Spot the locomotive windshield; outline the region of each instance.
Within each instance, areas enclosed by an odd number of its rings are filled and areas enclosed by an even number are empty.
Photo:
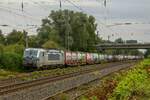
[[[24,55],[24,57],[37,57],[38,51],[39,50],[25,50]]]

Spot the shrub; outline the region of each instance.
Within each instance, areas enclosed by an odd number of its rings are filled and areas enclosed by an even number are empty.
[[[141,64],[143,65],[141,67],[145,68],[150,67],[150,59],[145,59]]]
[[[150,64],[150,60],[144,60],[141,64],[137,65],[137,67],[127,72],[127,73],[124,77],[123,75],[118,85],[115,89],[112,95],[109,99],[110,100],[133,100],[131,99],[135,96],[149,96],[150,92],[149,89],[150,91],[150,86],[149,81],[150,81],[148,72],[147,71],[145,68],[145,67],[147,68]]]
[[[12,70],[16,71],[17,69],[18,71],[21,70],[22,60],[22,59],[21,55],[17,54],[18,53],[9,52],[7,53],[3,53],[2,59],[1,60],[1,64],[3,69]]]
[[[24,47],[23,45],[15,44],[14,45],[10,45],[6,46],[0,45],[0,68],[3,69],[12,70],[17,71],[22,70],[22,66],[21,68],[22,62],[22,58]]]
[[[2,66],[2,62],[3,50],[3,45],[0,44],[0,69]]]
[[[47,49],[52,48],[59,48],[58,44],[56,42],[50,41],[48,41],[42,45],[42,47]]]
[[[23,52],[25,47],[23,45],[15,44],[13,45],[11,45],[5,46],[4,51],[7,52],[17,53],[18,54],[23,55]]]

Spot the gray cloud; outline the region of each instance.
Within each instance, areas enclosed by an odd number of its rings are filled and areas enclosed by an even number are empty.
[[[108,0],[107,8],[105,8],[102,4],[101,0],[74,0],[73,2],[84,10],[84,13],[87,13],[96,17],[97,23],[99,24],[98,29],[99,30],[102,37],[106,39],[108,35],[115,34],[116,34],[112,39],[114,40],[115,38],[122,37],[126,39],[137,39],[140,41],[149,41],[150,24],[150,12],[149,14],[150,8],[150,0]],[[27,29],[28,29],[27,31],[31,34],[35,33],[36,28],[30,29],[28,28],[32,28],[31,27],[26,25],[36,25],[40,26],[41,22],[41,19],[47,17],[51,10],[58,10],[59,8],[59,0],[23,0],[26,2],[24,6],[25,6],[24,10],[26,11],[23,13],[19,10],[21,10],[21,1],[15,0],[1,0],[0,3],[0,25],[4,24],[8,24],[10,26],[8,27],[4,27],[0,26],[0,29],[3,29],[4,32],[8,32],[12,30],[13,28],[17,28],[18,30]],[[69,9],[77,11],[81,11],[64,0],[62,0],[63,2],[63,9]],[[118,23],[128,23],[126,22],[132,23],[136,23],[138,24],[127,25],[123,25],[111,27],[108,28],[107,25],[112,25]],[[131,37],[131,33],[135,34],[133,36],[135,37]]]

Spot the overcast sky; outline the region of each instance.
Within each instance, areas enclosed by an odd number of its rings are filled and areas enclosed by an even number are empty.
[[[107,7],[105,8],[103,4],[103,0],[69,0],[74,3],[78,8],[75,7],[71,4],[65,0],[62,0],[62,8],[64,9],[68,9],[77,11],[81,11],[90,15],[93,15],[96,19],[98,26],[99,35],[105,39],[107,39],[108,35],[110,35],[112,40],[121,37],[125,39],[136,39],[140,41],[141,42],[150,42],[150,0],[107,0]],[[24,12],[21,11],[21,4],[22,0],[2,0],[0,2],[0,25],[8,25],[7,27],[1,26],[0,27],[3,31],[3,32],[7,33],[13,29],[14,28],[20,30],[25,29],[31,34],[35,34],[36,32],[35,31],[37,27],[41,25],[41,19],[47,17],[51,10],[58,10],[59,8],[59,0],[23,0],[25,2],[24,5]],[[130,24],[124,24],[126,23],[132,23]]]

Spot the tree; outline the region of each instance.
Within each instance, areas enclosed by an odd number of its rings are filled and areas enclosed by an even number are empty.
[[[122,49],[116,49],[118,50],[114,50],[113,53],[114,55],[123,54],[127,51]],[[118,43],[123,44],[124,42],[122,38],[119,38],[115,40],[115,43]]]
[[[150,49],[146,49],[148,50],[146,51],[144,56],[147,58],[150,57]]]
[[[25,45],[24,36],[22,32],[21,31],[13,30],[11,33],[6,36],[8,46],[10,44],[16,44],[17,43]]]
[[[42,25],[41,26],[38,30],[38,37],[40,41],[40,44],[43,44],[47,42],[48,41],[53,41],[60,46],[65,48],[67,49],[69,45],[70,50],[88,51],[92,51],[94,50],[93,47],[97,42],[97,40],[101,40],[96,38],[98,38],[96,34],[95,33],[97,25],[95,22],[95,18],[92,16],[88,16],[88,15],[81,12],[77,12],[66,10],[60,10],[58,11],[52,11],[50,15],[49,15],[47,19],[43,19],[42,21]]]
[[[35,47],[36,48],[40,47],[40,43],[38,42],[40,42],[38,37],[35,35],[31,35],[33,36],[29,36],[28,41],[29,48],[30,47]]]
[[[3,49],[4,47],[1,43],[0,45],[0,69],[2,66],[2,59],[4,51]]]
[[[4,44],[5,39],[3,34],[2,33],[1,29],[0,32],[0,44]]]
[[[115,40],[115,43],[124,43],[123,39],[121,38],[119,38]]]
[[[50,41],[48,41],[41,46],[46,49],[55,48],[59,48],[58,44],[53,41],[48,40]]]
[[[4,46],[3,50],[5,51],[3,52],[9,52],[16,53],[20,55],[22,55],[25,47],[23,46],[25,45],[17,44],[12,44],[10,45]]]
[[[141,54],[138,49],[133,49],[131,50],[127,50],[128,54],[133,55],[140,55]],[[126,40],[126,43],[130,44],[134,44],[139,42],[136,40]]]
[[[137,49],[131,49],[133,50],[129,49],[117,49],[119,50],[114,50],[113,53],[115,55],[121,54],[128,55],[141,55],[141,52]],[[121,38],[119,38],[115,40],[115,43],[124,43],[124,40]],[[137,43],[137,40],[127,40],[126,43]]]

